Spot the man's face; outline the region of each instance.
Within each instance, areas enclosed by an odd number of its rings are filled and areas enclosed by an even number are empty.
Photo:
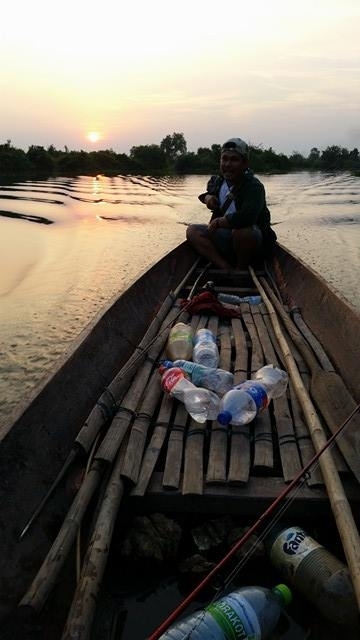
[[[231,150],[227,150],[222,152],[220,160],[220,169],[221,173],[228,182],[235,184],[240,181],[241,181],[244,171],[247,167],[247,160],[236,152]]]

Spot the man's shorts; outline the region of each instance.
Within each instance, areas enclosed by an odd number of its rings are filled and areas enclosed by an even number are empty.
[[[232,229],[226,229],[224,228],[216,229],[211,235],[206,224],[193,225],[198,227],[202,234],[203,235],[211,239],[219,253],[231,264],[235,264],[236,262],[233,244],[232,233]],[[261,247],[263,240],[263,236],[260,228],[256,225],[252,225],[252,229],[255,236],[258,240],[259,248]]]

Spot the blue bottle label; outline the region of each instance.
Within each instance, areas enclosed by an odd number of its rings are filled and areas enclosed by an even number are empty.
[[[269,403],[267,394],[265,388],[261,384],[251,380],[248,380],[243,383],[239,384],[236,388],[242,389],[251,396],[255,403],[256,407],[258,413],[265,409]]]

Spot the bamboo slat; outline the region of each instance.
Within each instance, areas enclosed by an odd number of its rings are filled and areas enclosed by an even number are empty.
[[[150,481],[168,432],[170,417],[173,407],[173,401],[171,397],[164,393],[158,417],[154,423],[154,429],[149,443],[146,449],[141,465],[141,467],[137,481],[131,491],[131,495],[143,496],[145,493]]]
[[[294,427],[289,408],[286,395],[273,400],[273,405],[276,422],[276,427],[283,473],[285,482],[290,482],[297,474],[301,468],[301,464],[295,434]],[[280,351],[277,341],[273,344],[268,333],[262,316],[259,310],[254,309],[253,312],[254,321],[265,357],[266,363],[271,363],[279,367],[283,366],[279,361],[274,346],[276,346],[278,352]]]
[[[121,405],[115,418],[110,425],[106,434],[96,454],[96,459],[101,459],[109,463],[113,462],[126,431],[125,425],[129,426],[144,392],[147,381],[151,374],[154,362],[158,360],[166,342],[171,325],[179,315],[177,309],[171,309],[167,317],[161,326],[158,338],[151,346],[146,359],[142,367],[138,370],[128,391],[123,398]],[[119,421],[123,423],[125,429],[119,430]],[[188,317],[188,314],[182,315],[179,317]],[[131,477],[131,473],[129,469],[129,477]],[[160,383],[158,387],[160,394]],[[127,416],[125,420],[123,414]],[[128,471],[126,468],[125,475]],[[128,444],[131,448],[131,443]]]
[[[289,388],[295,432],[301,456],[302,466],[304,466],[313,458],[315,451],[309,431],[304,421],[302,416],[298,399],[294,390],[292,382],[290,380]],[[324,483],[321,472],[320,467],[316,465],[307,475],[306,481],[309,486],[322,486]]]
[[[184,470],[182,488],[182,495],[202,495],[204,483],[204,454],[207,423],[197,423],[191,418],[185,444],[184,459]]]
[[[219,368],[229,371],[231,371],[231,359],[232,350],[231,343],[230,326],[222,323],[218,330],[220,347],[220,351]]]
[[[211,427],[210,437],[209,456],[206,477],[206,484],[212,484],[225,483],[227,479],[227,458],[228,436],[228,427],[221,425],[216,421],[214,420]]]
[[[170,428],[166,459],[163,478],[163,486],[167,489],[178,489],[180,485],[181,472],[183,460],[184,440],[184,436],[188,415],[185,406],[178,401],[173,422]]]
[[[248,482],[250,471],[250,425],[242,426],[231,426],[230,431],[230,440],[231,444],[230,449],[229,467],[227,481],[233,484],[242,484]],[[235,384],[242,382],[248,378],[248,347],[241,319],[234,318],[231,322],[232,326],[235,349],[234,376],[234,380]],[[244,316],[244,307],[242,304],[242,313]],[[245,311],[249,306],[245,305]]]
[[[253,471],[264,473],[267,474],[274,470],[274,451],[271,422],[269,411],[265,411],[255,418],[253,425],[254,431],[254,448]]]

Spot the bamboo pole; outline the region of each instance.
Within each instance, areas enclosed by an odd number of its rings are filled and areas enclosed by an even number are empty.
[[[348,501],[331,453],[327,448],[318,459],[321,469],[332,510],[343,547],[350,573],[358,606],[360,612],[360,539],[350,506]],[[309,428],[310,433],[316,452],[320,451],[326,442],[326,437],[315,408],[305,387],[281,327],[272,303],[266,294],[252,267],[249,268],[250,273],[262,297],[269,314],[277,338],[300,404]]]
[[[114,418],[113,422],[118,418],[116,426],[112,430],[112,424],[95,456],[95,459],[81,487],[55,540],[32,583],[20,603],[19,607],[28,607],[39,613],[54,586],[58,575],[70,550],[87,507],[100,481],[105,469],[109,469],[114,460],[132,421],[135,412],[140,402],[146,383],[146,376],[144,376],[144,368],[150,373],[154,362],[157,358],[167,338],[170,327],[176,316],[180,316],[185,311],[181,310],[174,316],[174,309],[170,309],[168,316],[160,327],[158,338],[148,345],[148,356],[151,355],[142,368],[138,370],[123,400],[125,411],[121,412],[121,406],[117,414]],[[188,297],[190,299],[200,279],[208,267],[207,264],[197,278]],[[193,274],[194,266],[187,275]],[[115,511],[112,518],[116,517]],[[181,291],[178,286],[177,291]],[[181,284],[184,285],[184,279]]]
[[[116,519],[125,488],[120,473],[124,451],[126,447],[122,445],[117,457],[110,477],[84,561],[80,578],[78,582],[62,636],[62,640],[87,640],[90,636],[98,595],[108,558],[108,550],[110,546]]]
[[[273,306],[276,310],[291,338],[306,362],[311,372],[310,393],[332,433],[336,430],[338,424],[342,422],[354,409],[357,404],[349,392],[341,376],[333,370],[326,370],[322,369],[312,350],[299,330],[291,320],[265,280],[260,277],[260,282],[263,286]],[[351,428],[339,440],[337,444],[348,465],[360,483],[360,417],[356,415]]]
[[[101,395],[82,426],[62,467],[49,489],[24,527],[19,537],[20,541],[39,515],[72,464],[80,454],[85,455],[89,453],[93,443],[101,430],[109,419],[114,417],[117,410],[117,405],[136,371],[146,357],[147,351],[151,345],[159,339],[161,325],[172,307],[180,292],[199,264],[200,258],[198,258],[191,267],[174,291],[170,291],[158,311],[155,315],[143,338],[128,360]]]

